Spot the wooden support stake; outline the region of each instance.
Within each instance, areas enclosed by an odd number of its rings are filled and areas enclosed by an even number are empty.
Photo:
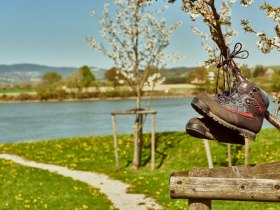
[[[133,127],[134,137],[134,153],[133,164],[133,168],[134,170],[138,170],[139,168],[139,147],[137,131],[138,127],[136,123],[135,123]]]
[[[232,162],[231,149],[231,144],[227,144],[227,148],[228,158],[228,166],[231,167],[232,166]]]
[[[116,123],[116,119],[115,115],[112,115],[112,121],[113,133],[114,143],[114,147],[115,159],[116,169],[119,170],[119,162],[118,147],[117,136]]]
[[[249,139],[247,138],[245,138],[245,159],[244,163],[245,165],[249,165]]]
[[[211,200],[203,199],[189,199],[189,205],[188,209],[191,210],[211,210]]]
[[[143,114],[152,114],[152,137],[151,141],[152,147],[151,155],[152,161],[152,170],[154,169],[155,161],[155,114],[158,113],[154,110],[145,110],[131,109],[133,110],[129,110],[115,111],[111,112],[112,117],[113,133],[114,137],[115,155],[116,163],[116,167],[119,168],[119,164],[118,149],[117,141],[116,122],[115,115],[137,115],[139,116],[138,120],[134,123],[133,129],[134,141],[134,148],[133,165],[133,169],[138,170],[141,164],[141,155],[140,151],[142,142],[142,137],[137,134],[142,129],[143,123]]]
[[[151,170],[154,170],[155,166],[155,114],[152,114],[151,123]]]
[[[209,168],[213,168],[213,164],[212,159],[210,148],[208,140],[204,139],[203,142],[204,140],[204,144],[207,158],[208,162],[208,164]]]

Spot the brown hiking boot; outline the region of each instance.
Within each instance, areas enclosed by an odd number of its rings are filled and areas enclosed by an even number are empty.
[[[220,142],[235,144],[239,144],[244,145],[245,143],[245,137],[241,135],[240,134],[239,132],[228,128],[208,118],[202,117],[204,118],[194,118],[190,119],[186,125],[186,132],[190,135],[197,138],[212,140],[216,140]]]
[[[237,88],[234,92],[230,93],[226,92],[219,96],[213,98],[207,95],[201,95],[194,98],[191,104],[194,109],[201,115],[209,117],[220,124],[224,125],[224,126],[237,131],[243,136],[253,140],[255,139],[255,134],[259,132],[261,128],[265,114],[269,105],[268,97],[266,93],[254,83],[245,80],[240,82]]]

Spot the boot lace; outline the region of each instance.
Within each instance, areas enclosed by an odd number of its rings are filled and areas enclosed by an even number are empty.
[[[239,41],[238,43],[236,43],[232,52],[231,53],[229,48],[227,48],[227,55],[225,58],[221,53],[220,56],[220,61],[217,65],[218,71],[216,82],[216,88],[215,95],[218,101],[227,103],[236,101],[236,99],[240,98],[237,88],[238,79],[242,81],[247,79],[244,77],[234,61],[235,58],[244,59],[245,59],[249,56],[249,52],[246,50],[242,50],[242,45]],[[220,77],[220,70],[224,71],[223,72],[223,90],[222,94],[218,94],[219,83]],[[237,98],[232,96],[234,95],[236,96],[237,93]]]
[[[227,55],[225,58],[221,53],[220,56],[220,61],[217,65],[218,71],[216,82],[216,96],[218,93],[219,84],[220,76],[220,71],[222,68],[223,74],[223,82],[224,80],[223,86],[223,90],[224,92],[227,88],[231,93],[232,89],[236,89],[236,84],[238,80],[246,80],[246,78],[244,77],[234,61],[234,58],[243,59],[244,59],[248,58],[249,54],[250,53],[246,50],[242,50],[242,45],[240,42],[236,43],[232,52],[231,53],[229,48],[227,48]],[[231,83],[232,80],[232,85]]]

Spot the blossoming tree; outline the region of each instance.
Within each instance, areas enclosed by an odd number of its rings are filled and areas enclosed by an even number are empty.
[[[237,34],[231,25],[231,7],[237,0],[223,0],[219,1],[211,0],[182,0],[182,10],[190,15],[190,18],[195,21],[199,17],[201,17],[203,22],[209,27],[209,34],[203,33],[193,26],[193,32],[203,38],[202,45],[209,54],[209,60],[205,62],[207,65],[212,64],[217,64],[222,60],[226,60],[228,56],[228,47],[232,38]],[[250,25],[249,20],[241,20],[241,24],[246,32],[255,33],[257,38],[257,48],[264,53],[268,53],[272,50],[280,51],[280,7],[273,6],[265,1],[257,1],[260,10],[266,11],[266,17],[275,22],[274,28],[276,36],[270,37],[264,32],[256,32]],[[280,130],[280,122],[275,119],[272,115],[267,114],[265,118]],[[240,4],[244,7],[250,6],[255,1],[251,0],[240,0]],[[278,99],[276,100],[280,105],[280,98],[278,93]],[[173,3],[177,0],[168,0],[169,3]],[[220,51],[221,55],[217,56],[217,51]],[[139,0],[139,3],[146,1],[144,0]],[[221,5],[219,11],[217,5]]]
[[[203,22],[209,27],[209,33],[202,33],[198,28],[192,27],[193,32],[202,38],[202,45],[209,55],[209,59],[205,62],[206,66],[213,64],[220,64],[218,67],[222,67],[224,71],[224,85],[227,81],[228,86],[230,85],[229,81],[229,75],[234,73],[235,79],[242,79],[239,74],[235,72],[240,70],[235,67],[235,62],[231,69],[231,73],[229,67],[223,67],[223,63],[228,63],[227,60],[232,65],[230,52],[229,51],[229,46],[233,37],[237,34],[231,25],[231,7],[237,0],[223,0],[219,1],[211,0],[182,0],[182,4],[181,9],[185,12],[189,14],[190,18],[195,22],[200,16]],[[255,33],[257,37],[257,48],[264,53],[268,53],[275,49],[276,50],[280,51],[280,7],[276,7],[266,2],[258,1],[260,10],[266,10],[266,16],[275,22],[274,28],[276,36],[270,37],[264,32],[256,32],[250,25],[248,20],[241,20],[241,24],[246,32]],[[280,121],[278,115],[280,108],[280,94],[278,94],[278,99],[275,100],[279,105],[273,116],[267,110],[265,117],[270,123],[280,130]],[[240,4],[244,7],[250,6],[254,1],[252,0],[240,0]],[[244,53],[246,54],[235,56],[241,58],[246,58],[249,53]],[[173,3],[177,0],[168,0],[169,3]],[[242,44],[238,44],[237,47],[240,46],[240,53]],[[139,0],[140,4],[146,0]],[[219,11],[217,5],[221,5]],[[221,55],[217,55],[219,51]],[[216,91],[217,93],[217,86]]]
[[[141,100],[144,88],[151,90],[158,84],[164,80],[159,71],[151,71],[150,69],[155,68],[160,69],[168,62],[180,59],[180,57],[174,54],[168,55],[165,54],[165,50],[169,43],[170,38],[173,33],[181,24],[180,22],[168,26],[165,18],[163,18],[166,8],[160,9],[155,11],[147,10],[147,6],[149,3],[138,4],[138,0],[114,0],[114,3],[117,8],[114,12],[110,10],[110,6],[107,2],[104,5],[103,17],[98,17],[94,11],[91,12],[91,15],[99,19],[100,27],[100,35],[106,43],[99,43],[93,38],[88,38],[88,43],[94,48],[113,60],[116,68],[119,69],[117,73],[121,75],[134,93],[136,97],[136,110],[142,109]],[[142,121],[142,117],[138,115],[135,122],[139,144],[141,144]],[[136,163],[136,169],[141,163]],[[113,12],[114,16],[111,15]]]

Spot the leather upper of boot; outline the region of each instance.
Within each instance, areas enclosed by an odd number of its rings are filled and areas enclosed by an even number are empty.
[[[236,90],[232,92],[224,92],[223,94],[213,98],[207,95],[201,95],[196,98],[201,101],[207,105],[209,110],[215,115],[225,121],[229,123],[238,127],[246,129],[255,133],[257,133],[260,131],[266,111],[269,105],[269,100],[267,94],[260,88],[255,84],[251,82],[247,81],[242,81],[238,86]]]

